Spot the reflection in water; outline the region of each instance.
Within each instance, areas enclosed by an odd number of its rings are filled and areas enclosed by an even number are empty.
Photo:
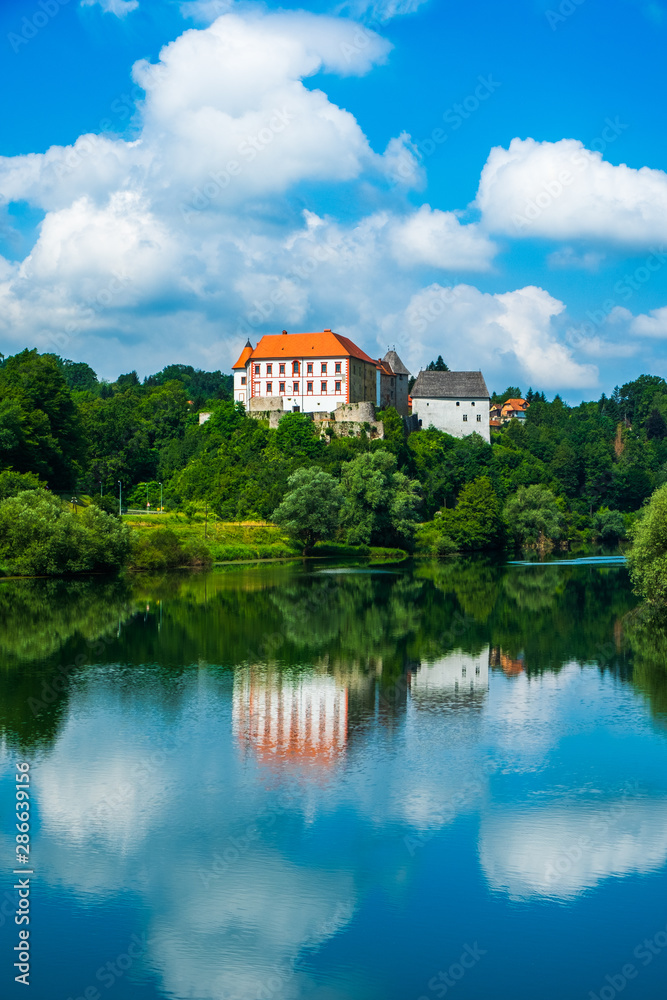
[[[416,708],[431,708],[453,699],[468,699],[473,702],[481,703],[488,689],[489,647],[485,646],[480,653],[473,655],[460,650],[450,654],[432,663],[422,663],[418,671],[410,675],[410,687],[411,699]]]
[[[644,696],[657,714],[666,706],[663,641],[626,621],[633,604],[624,567],[514,566],[466,560],[379,574],[323,573],[277,566],[112,585],[98,581],[46,590],[38,580],[16,590],[17,616],[33,606],[33,637],[22,642],[10,581],[0,586],[0,608],[10,654],[0,678],[3,776],[11,794],[10,767],[18,748],[33,761],[34,848],[45,893],[55,904],[42,918],[56,949],[49,965],[35,965],[35,1000],[83,995],[97,968],[120,952],[135,931],[147,935],[146,953],[113,988],[117,1000],[340,1000],[397,1000],[434,994],[426,984],[476,940],[488,953],[456,988],[461,1000],[493,995],[498,982],[512,982],[512,1000],[587,995],[639,937],[626,913],[642,913],[650,926],[667,890],[667,742],[645,708]],[[555,950],[574,956],[582,929],[599,931],[565,984],[549,975]],[[634,1000],[653,1000],[659,987],[645,974]],[[2,850],[10,853],[9,833],[2,831]],[[570,925],[557,923],[565,908]]]
[[[599,801],[558,803],[521,810],[507,809],[489,811],[482,820],[479,845],[480,861],[492,889],[507,891],[513,899],[526,899],[534,896],[566,900],[573,898],[607,878],[654,872],[662,868],[667,860],[667,797],[657,800],[641,799],[634,801],[623,797]]]
[[[276,766],[306,764],[327,768],[334,765],[344,750],[347,738],[348,704],[348,690],[336,679],[326,675],[280,673],[272,676],[259,668],[246,668],[235,671],[233,701],[233,724],[236,737],[246,751],[251,751],[263,762]]]

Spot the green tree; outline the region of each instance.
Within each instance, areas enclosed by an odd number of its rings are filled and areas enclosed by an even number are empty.
[[[481,550],[497,548],[502,544],[504,534],[500,503],[489,477],[481,476],[465,486],[461,492],[455,508],[442,511],[437,521],[439,531],[451,538],[458,550]]]
[[[594,516],[593,521],[593,535],[605,543],[611,543],[617,541],[625,536],[625,523],[622,512],[615,510],[611,510],[607,507],[601,507]]]
[[[43,489],[31,489],[0,502],[0,561],[8,571],[21,575],[64,575],[74,573],[100,571],[115,572],[124,565],[129,553],[129,529],[117,519],[109,516],[95,506],[87,507],[76,515],[59,499]]]
[[[650,611],[662,618],[667,617],[667,484],[658,488],[653,494],[630,532],[632,543],[628,556],[629,569],[635,591],[643,597]]]
[[[343,496],[340,484],[329,474],[318,468],[312,467],[299,469],[291,475],[287,483],[288,491],[282,502],[273,513],[272,520],[283,528],[307,550],[313,547],[315,542],[334,538],[339,527]]]
[[[561,509],[555,496],[548,488],[538,485],[520,487],[515,494],[506,501],[503,511],[503,516],[508,536],[514,540],[515,544],[524,546],[535,545],[544,541],[555,541],[561,537],[563,530],[563,522]]]
[[[41,355],[35,350],[26,350],[7,359],[0,368],[0,444],[2,448],[2,464],[21,472],[33,472],[43,478],[55,489],[67,489],[73,486],[85,457],[85,444],[80,421],[70,390],[54,356],[49,354]]]
[[[438,355],[437,360],[435,361],[431,361],[426,367],[426,371],[434,371],[445,372],[450,371],[448,366],[443,359],[442,355]]]
[[[371,544],[395,544],[412,547],[417,519],[417,511],[421,501],[417,485],[404,474],[397,471],[397,463],[394,455],[384,450],[379,450],[358,456],[343,468],[342,484],[345,495],[342,522],[347,531],[348,541],[352,544],[366,545]]]

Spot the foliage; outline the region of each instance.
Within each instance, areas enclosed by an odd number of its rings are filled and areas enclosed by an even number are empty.
[[[10,470],[6,470],[0,473],[0,502],[21,492],[38,489],[43,489],[45,485],[37,476],[32,473],[18,473]]]
[[[56,575],[97,571],[114,572],[124,566],[129,550],[129,531],[125,525],[93,506],[85,508],[78,514],[71,512],[63,502],[44,489],[30,489],[0,502],[0,560],[8,572],[20,575]]]
[[[631,578],[636,592],[642,596],[648,608],[658,617],[667,617],[667,484],[655,491],[633,528],[631,534],[632,545],[628,556]]]
[[[607,507],[601,507],[594,516],[592,533],[594,538],[598,538],[604,543],[608,543],[615,542],[624,537],[626,533],[625,521],[621,512],[615,510],[611,510]]]
[[[563,530],[562,512],[557,500],[551,490],[542,486],[534,485],[527,487],[520,487],[514,495],[506,501],[503,511],[503,515],[508,536],[519,546],[533,546],[545,541],[555,541],[561,537]]]
[[[171,528],[159,528],[155,531],[134,536],[133,540],[131,562],[132,568],[153,572],[186,567],[205,567],[211,565],[212,559],[210,551],[203,540],[195,539],[185,542]]]
[[[24,473],[33,472],[47,481],[52,488],[65,489],[73,486],[85,454],[85,449],[80,420],[71,392],[53,355],[39,355],[36,350],[26,350],[5,360],[0,368],[0,451],[3,466]]]
[[[396,457],[386,451],[379,450],[358,456],[343,468],[342,481],[345,498],[342,514],[342,525],[346,528],[348,543],[367,545],[394,544],[408,548],[412,547],[417,519],[417,511],[421,501],[417,485],[404,474],[397,471]]]
[[[302,468],[293,473],[287,484],[287,492],[282,502],[274,512],[272,518],[275,523],[284,528],[291,537],[297,540],[308,550],[317,542],[333,539],[339,527],[343,496],[339,483],[329,474],[317,468]]]
[[[490,480],[487,476],[480,476],[464,487],[461,492],[455,509],[444,509],[436,520],[439,532],[451,539],[456,549],[460,551],[492,549],[501,546],[503,541],[503,526],[500,503]]]
[[[443,356],[439,354],[436,361],[431,361],[426,367],[425,371],[431,371],[446,372],[451,370],[449,368],[442,357]]]

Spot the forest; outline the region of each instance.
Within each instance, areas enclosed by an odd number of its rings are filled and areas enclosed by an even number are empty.
[[[572,406],[531,387],[523,395],[531,402],[524,422],[513,421],[491,435],[490,445],[476,434],[460,440],[429,427],[408,435],[395,410],[384,411],[385,440],[329,435],[321,440],[308,414],[286,414],[276,430],[248,416],[231,398],[232,378],[220,371],[206,372],[183,365],[171,365],[141,381],[135,372],[120,375],[114,383],[99,380],[91,366],[32,349],[0,360],[0,558],[17,517],[48,518],[43,491],[62,502],[85,496],[111,518],[118,510],[120,489],[124,507],[163,506],[191,517],[204,505],[221,521],[270,520],[294,490],[296,472],[303,502],[312,505],[315,522],[326,484],[338,495],[337,510],[323,518],[329,526],[318,535],[358,544],[416,546],[434,554],[516,545],[617,540],[624,537],[636,514],[653,491],[667,481],[667,383],[660,376],[644,375],[595,400]],[[122,539],[108,526],[110,544],[122,563]],[[520,386],[493,394],[494,402],[521,395]],[[211,418],[200,427],[198,413],[210,410]],[[91,516],[90,531],[100,531],[101,522]],[[91,555],[86,567],[99,566],[99,557]],[[69,530],[63,520],[63,547]]]

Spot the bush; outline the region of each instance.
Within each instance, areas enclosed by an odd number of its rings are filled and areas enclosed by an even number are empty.
[[[556,497],[548,488],[536,485],[520,487],[514,495],[506,501],[503,513],[507,533],[517,546],[534,546],[552,542],[561,538],[563,531],[563,520],[561,508]]]
[[[129,530],[120,521],[91,506],[77,514],[70,511],[62,501],[43,489],[32,489],[0,502],[0,557],[7,571],[19,575],[61,575],[98,571],[118,571],[126,562],[130,549]]]
[[[183,542],[175,532],[168,528],[159,528],[148,532],[134,533],[132,548],[132,568],[150,571],[163,571],[186,567],[206,567],[211,565],[212,559],[210,551],[204,542],[196,539]]]
[[[655,491],[631,531],[632,546],[628,556],[631,578],[636,592],[642,596],[651,611],[662,617],[667,617],[667,485],[663,485]]]

